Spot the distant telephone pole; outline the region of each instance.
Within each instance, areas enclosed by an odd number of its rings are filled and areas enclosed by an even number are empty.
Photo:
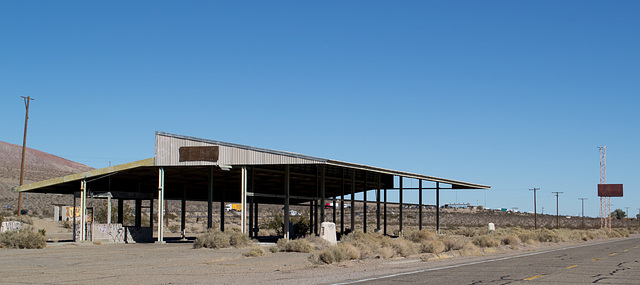
[[[536,196],[536,191],[541,189],[539,188],[528,189],[533,192],[534,194],[534,229],[537,229],[537,213]]]
[[[556,198],[556,211],[557,209],[556,218],[556,228],[559,228],[559,211],[558,206],[559,194],[564,193],[562,192],[551,192],[555,194]]]
[[[26,97],[22,96],[20,97],[24,99],[24,101],[26,109],[25,121],[25,125],[23,141],[22,154],[21,164],[20,179],[20,184],[18,185],[22,186],[23,184],[24,169],[25,151],[26,146],[27,130],[28,117],[29,109],[29,105],[30,101],[34,99],[29,96]],[[18,216],[22,215],[21,214],[22,200],[22,192],[19,192],[18,211]]]
[[[583,201],[581,201],[582,203],[582,228],[584,228],[584,200],[586,200],[589,198],[578,198],[578,199]]]

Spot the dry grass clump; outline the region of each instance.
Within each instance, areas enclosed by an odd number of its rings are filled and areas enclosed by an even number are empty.
[[[229,247],[230,245],[229,238],[230,237],[223,232],[217,229],[210,229],[204,234],[200,235],[196,237],[194,244],[194,249],[205,248],[209,248],[213,249]]]
[[[14,248],[27,249],[41,249],[46,247],[46,243],[45,239],[43,235],[35,231],[31,227],[26,227],[18,231],[8,231],[0,234],[0,247]]]
[[[336,246],[331,246],[324,249],[315,255],[310,258],[315,263],[323,263],[328,264],[350,260],[356,260],[361,258],[360,250],[353,245],[348,243],[341,243]]]
[[[493,235],[483,235],[481,236],[475,236],[472,241],[473,244],[482,247],[497,247],[501,245],[502,244],[501,240],[497,237]]]
[[[521,240],[520,239],[517,235],[513,234],[509,234],[503,237],[502,238],[502,243],[506,245],[517,245],[521,244]]]
[[[243,253],[243,256],[248,257],[258,257],[263,256],[266,254],[263,248],[261,247],[253,247],[247,252]]]
[[[230,231],[223,232],[217,229],[210,229],[204,234],[197,236],[194,245],[195,249],[203,248],[208,248],[215,249],[228,247],[232,246],[237,247],[241,247],[246,246],[252,243],[252,242],[248,236],[240,232],[240,230],[233,227]]]
[[[403,257],[406,257],[416,253],[416,247],[415,243],[411,242],[411,241],[401,237],[393,239],[392,238],[390,244],[393,249],[394,249],[396,254]]]
[[[462,237],[449,236],[442,239],[442,241],[445,246],[445,251],[458,250],[462,249],[465,245],[466,243],[466,239]]]
[[[395,251],[391,246],[391,242],[392,238],[383,235],[378,233],[365,233],[361,231],[355,231],[344,237],[341,243],[348,243],[356,247],[360,252],[362,258],[374,257],[387,258],[392,256]],[[392,254],[388,255],[391,250]]]
[[[420,243],[424,241],[433,240],[437,239],[436,234],[434,231],[423,229],[424,230],[409,231],[405,233],[403,237],[406,239],[416,243]]]
[[[477,246],[472,242],[467,242],[460,251],[461,255],[465,256],[474,255],[482,255],[482,252],[478,246]]]
[[[277,246],[280,251],[291,252],[296,252],[309,253],[313,251],[313,248],[309,242],[305,239],[297,239],[293,240],[279,239],[277,242]]]
[[[304,238],[310,243],[314,250],[321,250],[326,248],[330,246],[330,243],[326,240],[318,236],[311,235]]]
[[[246,246],[252,243],[251,239],[246,235],[242,233],[240,229],[236,228],[232,228],[229,232],[228,234],[229,238],[229,242],[231,246],[237,247],[241,247]]]
[[[445,245],[442,241],[438,240],[429,240],[422,242],[420,246],[420,251],[423,253],[433,253],[437,254],[442,253],[445,249]]]
[[[609,237],[614,238],[629,237],[630,235],[630,233],[628,229],[624,228],[615,228],[609,233]]]

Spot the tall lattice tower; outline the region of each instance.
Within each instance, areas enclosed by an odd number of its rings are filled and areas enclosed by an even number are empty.
[[[606,196],[604,197],[600,196],[600,202],[601,228],[607,228],[611,231],[611,222],[610,197]],[[606,184],[606,145],[602,146],[603,147],[598,147],[600,154],[600,184]]]

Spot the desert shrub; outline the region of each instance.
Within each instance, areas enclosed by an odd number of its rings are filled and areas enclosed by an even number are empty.
[[[275,253],[279,252],[279,250],[278,246],[271,246],[269,249],[270,252]]]
[[[609,237],[613,238],[628,237],[629,237],[630,234],[628,230],[624,228],[613,228],[609,234]]]
[[[244,253],[243,252],[243,256],[248,257],[258,257],[263,256],[266,254],[263,248],[261,247],[252,247],[250,250]]]
[[[422,242],[420,247],[420,251],[423,253],[435,253],[437,254],[443,252],[445,249],[445,245],[442,241],[438,240],[428,240]]]
[[[181,226],[177,224],[172,224],[174,225],[171,225],[167,228],[173,233],[179,233],[181,228]]]
[[[342,243],[348,243],[358,248],[362,258],[373,256],[381,256],[380,250],[385,247],[389,247],[391,238],[387,236],[384,236],[378,233],[365,233],[362,231],[354,231],[347,235],[342,239]]]
[[[354,260],[360,259],[361,258],[361,254],[358,248],[351,244],[347,243],[342,243],[338,245],[338,249],[339,249],[345,254],[347,259]]]
[[[305,236],[309,233],[310,229],[310,221],[307,214],[301,214],[303,215],[290,216],[290,221],[293,225],[293,231],[294,236],[299,237]],[[284,221],[284,214],[280,211],[275,211],[271,213],[271,217],[264,226],[266,229],[270,229],[275,230],[277,235],[283,235]]]
[[[347,259],[347,255],[339,247],[335,246],[331,246],[319,252],[318,257],[319,260],[327,264],[330,264],[335,262],[339,262],[343,261]]]
[[[500,245],[501,245],[501,241],[495,236],[491,235],[484,235],[480,236],[477,236],[473,238],[472,243],[478,246],[483,247],[496,247]]]
[[[35,231],[31,228],[23,228],[19,231],[9,231],[0,234],[0,246],[10,248],[31,249],[40,249],[46,247],[46,243],[45,239],[43,235]]]
[[[551,230],[547,229],[542,229],[537,231],[537,240],[540,242],[558,242],[559,240],[557,233]]]
[[[280,251],[293,252],[298,252],[309,253],[313,251],[313,248],[309,242],[305,239],[288,240],[284,239],[280,239],[277,241],[277,245]]]
[[[217,229],[210,229],[204,234],[197,236],[194,244],[194,248],[197,249],[204,247],[214,249],[228,247],[230,246],[230,240],[229,236]]]
[[[486,230],[485,229],[481,229],[468,227],[463,227],[453,231],[453,234],[460,235],[468,237],[474,237],[480,235],[486,234]]]
[[[460,251],[461,255],[466,255],[464,256],[473,255],[481,255],[482,253],[480,249],[472,242],[466,242],[462,249]]]
[[[436,239],[436,235],[435,232],[424,229],[423,230],[411,231],[409,231],[405,233],[404,238],[413,242],[418,243],[428,240],[432,240]]]
[[[464,238],[458,237],[454,237],[450,236],[442,239],[443,244],[444,242],[445,247],[445,251],[458,250],[463,248],[465,244],[466,243]]]
[[[229,242],[231,246],[238,247],[246,246],[250,244],[251,244],[251,240],[248,236],[248,235],[242,233],[240,229],[236,228],[232,228],[232,229],[227,232],[226,232],[229,238]]]
[[[4,216],[0,214],[0,222],[1,224],[4,220]]]
[[[519,237],[517,235],[513,234],[510,234],[503,237],[502,238],[502,243],[506,245],[517,245],[521,243],[521,241]]]
[[[394,249],[397,254],[403,257],[409,256],[416,253],[415,246],[414,248],[414,243],[401,237],[390,240],[392,241],[391,242],[391,247]]]
[[[14,217],[13,220],[18,221],[24,224],[34,225],[33,224],[33,220],[30,216],[22,215],[20,216]]]
[[[306,237],[305,238],[310,244],[313,248],[315,250],[321,250],[330,246],[330,243],[326,240],[318,236],[312,235]]]

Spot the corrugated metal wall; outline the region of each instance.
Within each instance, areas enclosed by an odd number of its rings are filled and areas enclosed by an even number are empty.
[[[155,161],[157,166],[193,166],[216,165],[258,165],[281,164],[323,164],[326,160],[292,154],[288,155],[283,152],[263,150],[254,148],[244,147],[237,145],[198,139],[191,139],[187,137],[174,136],[162,133],[156,133]],[[193,147],[195,146],[219,146],[219,158],[218,162],[195,161],[183,162],[179,162],[179,151],[180,147]]]

